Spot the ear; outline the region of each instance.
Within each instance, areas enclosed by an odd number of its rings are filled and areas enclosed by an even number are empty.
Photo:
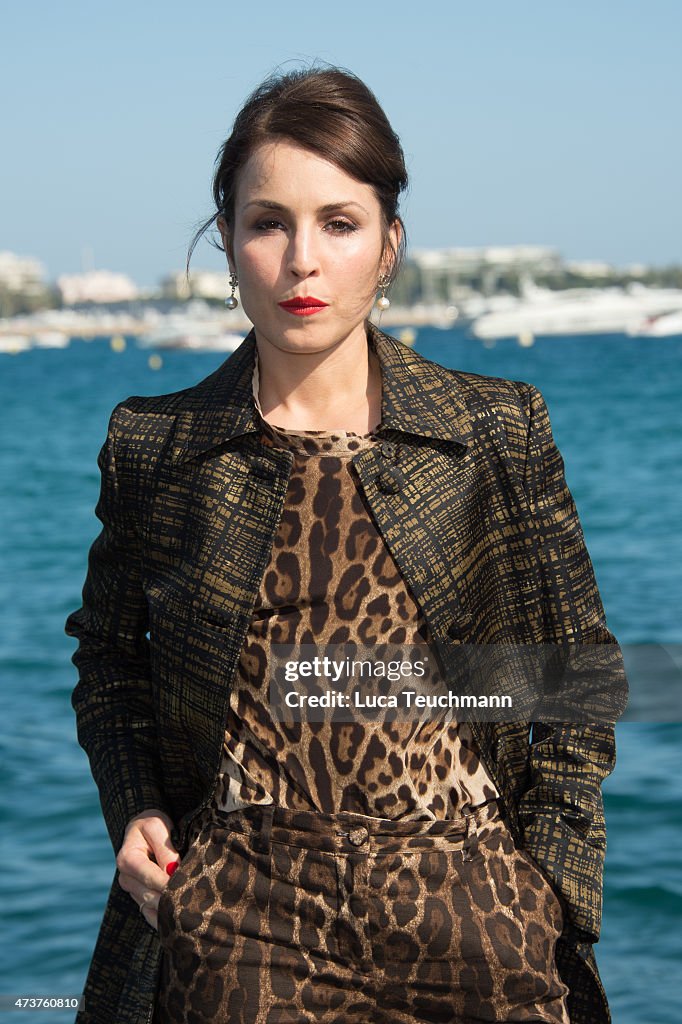
[[[223,245],[227,258],[230,271],[234,270],[234,260],[231,235],[226,221],[222,214],[217,219],[216,224],[220,233]]]
[[[402,237],[402,227],[400,222],[397,218],[390,227],[386,246],[381,261],[381,274],[390,275],[394,266]]]

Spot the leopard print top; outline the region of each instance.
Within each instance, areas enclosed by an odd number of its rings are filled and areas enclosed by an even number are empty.
[[[272,718],[268,701],[270,644],[421,644],[430,644],[428,625],[404,581],[369,512],[350,460],[359,449],[378,443],[372,433],[363,436],[352,432],[284,429],[265,421],[258,398],[258,361],[253,376],[254,399],[262,429],[261,444],[292,449],[294,456],[283,513],[260,587],[232,689],[218,781],[203,821],[217,808],[228,812],[252,803],[275,803],[294,810],[309,809],[324,813],[351,811],[382,818],[423,820],[452,818],[500,795],[479,757],[469,724],[432,715],[428,720],[377,722],[300,722],[293,733],[290,725]]]

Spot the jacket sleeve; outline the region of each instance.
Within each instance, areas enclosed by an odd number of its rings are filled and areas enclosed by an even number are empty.
[[[546,402],[538,389],[529,384],[530,415],[525,480],[526,491],[538,528],[538,557],[542,580],[545,628],[548,643],[566,644],[573,653],[563,661],[562,691],[570,698],[575,695],[575,712],[569,721],[534,721],[529,752],[529,784],[518,804],[526,849],[545,870],[566,902],[568,938],[576,941],[597,942],[600,934],[606,833],[601,784],[615,767],[615,731],[607,716],[590,718],[589,705],[612,708],[613,723],[625,707],[628,687],[619,646],[608,626],[573,498],[565,480],[563,459],[554,441]]]
[[[117,469],[117,423],[121,404],[111,414],[107,437],[97,458],[102,480],[95,513],[103,525],[89,552],[87,574],[82,594],[82,606],[67,617],[65,632],[79,641],[72,660],[80,676],[70,699],[76,715],[78,741],[89,757],[91,772],[98,787],[102,811],[115,853],[120,849],[128,820],[149,807],[167,810],[162,785],[152,696],[146,601],[141,585],[141,558],[140,543],[131,509],[126,506]]]

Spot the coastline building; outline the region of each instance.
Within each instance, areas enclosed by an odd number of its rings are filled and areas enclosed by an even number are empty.
[[[68,274],[59,276],[56,283],[64,305],[69,306],[88,302],[100,304],[124,302],[137,299],[139,295],[138,287],[128,275],[104,270],[94,270],[79,274]]]
[[[164,298],[183,301],[192,298],[215,299],[224,299],[230,292],[227,271],[194,270],[190,274],[189,283],[184,271],[173,272],[164,276],[161,281],[161,293]]]
[[[27,294],[43,292],[46,286],[44,265],[37,259],[30,257],[23,257],[9,251],[0,251],[0,285],[10,292]]]
[[[0,251],[0,318],[8,317],[40,308],[51,303],[50,288],[46,280],[46,271],[42,262],[32,257],[20,256],[12,251]]]

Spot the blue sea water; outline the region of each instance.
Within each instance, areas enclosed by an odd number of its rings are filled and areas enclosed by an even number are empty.
[[[62,633],[66,615],[79,605],[88,548],[100,526],[93,513],[99,481],[96,459],[113,406],[128,395],[166,392],[194,384],[228,356],[184,352],[164,353],[162,368],[155,372],[133,341],[119,354],[104,340],[73,340],[68,350],[34,350],[0,360],[0,482],[2,505],[0,597],[4,623],[0,638],[1,702],[0,822],[1,994],[80,994],[115,866],[86,756],[77,744],[70,695],[76,680],[70,657],[75,643]],[[544,393],[591,554],[610,627],[622,644],[682,644],[681,522],[682,338],[648,340],[618,336],[538,339],[529,349],[507,340],[487,347],[455,331],[419,330],[415,349],[445,366],[532,382]],[[680,965],[682,961],[682,723],[620,722],[617,727],[618,764],[604,788],[608,833],[603,930],[595,952],[616,1024],[677,1024],[680,1020]],[[13,1020],[71,1022],[74,1012],[24,1012]]]

